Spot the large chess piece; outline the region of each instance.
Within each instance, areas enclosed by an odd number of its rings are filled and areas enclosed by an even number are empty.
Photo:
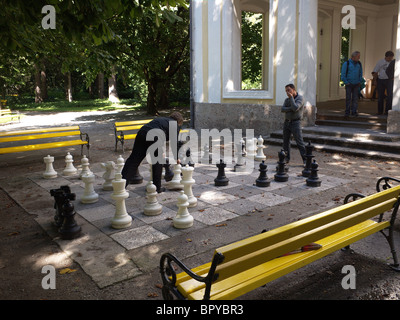
[[[82,169],[80,174],[80,178],[82,178],[83,175],[92,173],[89,167],[89,161],[87,157],[85,156],[87,155],[83,155],[82,159],[81,160]]]
[[[115,163],[112,161],[108,161],[105,163],[101,163],[101,167],[105,170],[105,172],[102,177],[104,180],[102,187],[103,190],[109,191],[113,190],[112,182],[115,178]]]
[[[168,189],[173,190],[181,190],[183,189],[183,185],[181,183],[181,165],[179,164],[175,164],[173,168],[173,171],[174,175],[171,181],[169,181],[168,185]]]
[[[173,171],[171,170],[171,166],[169,162],[169,160],[170,159],[166,158],[166,163],[162,166],[164,166],[165,170],[164,178],[166,182],[167,182],[171,181],[174,175]]]
[[[248,138],[246,139],[246,143],[247,157],[250,159],[254,159],[254,158],[256,155],[256,146],[255,146],[257,139],[255,138]]]
[[[113,190],[111,197],[116,203],[116,207],[115,214],[111,222],[111,227],[115,229],[119,229],[126,228],[130,226],[132,222],[132,217],[128,214],[126,209],[125,200],[129,197],[129,193],[125,189],[126,180],[122,178],[121,173],[115,174],[115,178],[112,182]]]
[[[259,172],[260,170],[260,174],[256,181],[256,186],[261,187],[269,187],[270,185],[270,181],[267,176],[267,165],[266,165],[264,160],[263,160],[259,167],[260,167]]]
[[[82,180],[85,184],[85,187],[84,192],[81,198],[81,202],[87,204],[93,203],[97,202],[99,197],[97,193],[94,190],[94,186],[95,176],[94,173],[82,176]]]
[[[144,207],[144,214],[148,216],[152,216],[159,215],[162,213],[162,205],[158,203],[157,196],[157,192],[156,187],[151,180],[149,182],[146,187],[146,203]]]
[[[209,145],[207,144],[205,144],[203,150],[204,151],[203,155],[201,159],[201,163],[206,164],[207,164],[211,163],[212,159],[210,153]]]
[[[237,172],[242,172],[246,171],[245,161],[246,153],[245,147],[245,143],[243,139],[241,139],[239,144],[236,145],[237,151],[237,158],[236,163],[234,167],[234,171]]]
[[[54,218],[54,222],[55,226],[59,228],[62,225],[64,218],[62,214],[62,206],[65,200],[67,199],[71,200],[75,200],[75,195],[74,193],[72,197],[71,195],[71,191],[69,186],[62,186],[58,189],[51,189],[50,191],[50,195],[55,198],[53,199],[55,200],[54,207],[56,212]]]
[[[265,157],[263,149],[265,148],[264,144],[264,140],[261,135],[260,135],[258,139],[257,140],[257,153],[254,159],[256,161],[261,161],[266,160],[266,155]]]
[[[125,162],[122,156],[123,155],[119,155],[119,157],[117,158],[115,170],[115,174],[121,173],[124,166]]]
[[[194,196],[192,191],[192,187],[195,182],[195,181],[192,176],[193,174],[194,168],[191,166],[185,165],[187,166],[182,167],[182,178],[181,183],[184,187],[184,192],[185,194],[188,198],[189,207],[195,207],[197,204],[197,200]]]
[[[229,184],[229,180],[225,175],[225,170],[226,164],[222,161],[224,160],[220,159],[220,163],[215,165],[218,167],[218,174],[216,178],[214,179],[215,185],[216,186],[226,186]]]
[[[68,152],[65,158],[66,167],[65,168],[63,171],[63,175],[65,176],[69,176],[74,175],[77,173],[77,169],[74,167],[73,163],[73,159],[72,155]]]
[[[74,210],[74,205],[69,200],[75,200],[75,195],[76,194],[72,193],[68,195],[70,196],[66,196],[62,208],[63,223],[59,230],[62,239],[66,240],[70,240],[79,237],[81,232],[81,228],[76,222],[74,217],[76,213]]]
[[[191,227],[193,224],[194,219],[193,218],[190,214],[187,208],[189,207],[188,197],[184,194],[184,190],[180,191],[180,195],[178,198],[177,207],[178,205],[178,210],[177,214],[173,219],[173,224],[175,228],[182,229]]]
[[[311,171],[310,175],[306,180],[306,182],[307,186],[312,187],[318,187],[321,185],[321,181],[318,176],[318,165],[315,159],[311,165]]]
[[[284,161],[286,154],[282,149],[278,154],[279,161],[278,163],[277,172],[274,177],[274,180],[277,182],[284,182],[288,181],[288,175],[286,172],[285,167],[285,163]]]
[[[314,157],[312,154],[314,148],[313,144],[312,146],[310,141],[305,147],[306,151],[305,158],[306,156],[306,162],[305,167],[302,172],[302,176],[305,177],[309,177],[311,173],[311,168],[312,160]]]
[[[43,172],[43,177],[46,179],[50,179],[55,178],[57,177],[57,173],[54,169],[53,167],[54,157],[53,157],[49,155],[48,156],[43,158],[46,165],[46,168],[44,174]]]

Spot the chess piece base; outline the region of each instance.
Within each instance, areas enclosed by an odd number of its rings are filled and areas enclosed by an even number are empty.
[[[268,187],[270,186],[270,182],[272,181],[268,180],[256,180],[256,186],[259,187]]]
[[[78,238],[81,234],[81,227],[78,225],[74,225],[76,226],[69,226],[66,231],[62,226],[59,230],[60,235],[62,240],[70,240]]]
[[[121,229],[126,228],[131,226],[132,222],[132,217],[128,215],[121,218],[117,218],[112,220],[111,227],[115,229]]]
[[[288,181],[288,177],[289,178],[287,174],[282,174],[284,175],[276,175],[274,176],[274,180],[277,182],[284,182]]]
[[[321,180],[317,179],[318,180],[311,179],[307,179],[306,181],[306,185],[310,187],[320,187],[321,185]]]
[[[192,216],[186,216],[188,217],[180,218],[173,218],[173,223],[174,227],[178,229],[182,229],[189,228],[193,226],[193,222],[194,220]]]

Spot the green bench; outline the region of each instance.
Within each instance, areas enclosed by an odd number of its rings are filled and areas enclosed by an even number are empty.
[[[395,249],[393,237],[393,228],[399,205],[400,186],[389,188],[390,184],[381,184],[388,179],[397,180],[390,178],[381,178],[377,184],[377,193],[369,196],[354,193],[347,196],[343,205],[289,224],[216,249],[211,262],[196,267],[191,269],[186,266],[176,257],[169,253],[163,254],[160,261],[160,270],[163,283],[162,291],[164,299],[172,299],[176,297],[180,299],[199,300],[234,299],[265,284],[307,265],[337,250],[348,248],[350,244],[379,231],[383,233],[389,244],[394,260],[391,267],[400,272],[400,267]],[[297,249],[306,247],[312,242],[322,246],[318,249],[304,252]],[[175,267],[179,268],[183,271],[177,274]],[[386,214],[390,214],[388,220],[383,219]],[[301,252],[289,254],[297,251]]]
[[[89,137],[87,133],[82,133],[79,126],[68,126],[66,127],[59,127],[40,129],[26,130],[10,131],[0,132],[0,154],[4,154],[54,148],[65,147],[81,145],[81,156],[83,153],[83,147],[86,145],[89,158],[89,147],[90,149]],[[45,143],[36,143],[39,141]]]

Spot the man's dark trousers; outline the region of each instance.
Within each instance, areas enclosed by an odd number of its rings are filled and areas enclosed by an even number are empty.
[[[286,156],[287,160],[290,160],[290,140],[292,133],[295,140],[303,161],[307,158],[305,157],[306,151],[305,146],[302,135],[301,122],[300,118],[299,120],[285,120],[284,124],[283,133],[283,147],[284,151],[288,154]]]

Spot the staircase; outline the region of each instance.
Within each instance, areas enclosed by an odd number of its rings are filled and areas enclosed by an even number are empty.
[[[380,116],[361,115],[357,117],[346,117],[338,115],[326,115],[317,115],[316,126],[308,127],[303,128],[303,138],[306,144],[309,142],[314,145],[316,150],[328,152],[389,160],[400,160],[400,135],[396,134],[386,134],[386,117]],[[265,137],[265,143],[275,145],[282,145],[283,137],[282,130],[271,133],[270,137]],[[291,146],[296,146],[294,139]]]

